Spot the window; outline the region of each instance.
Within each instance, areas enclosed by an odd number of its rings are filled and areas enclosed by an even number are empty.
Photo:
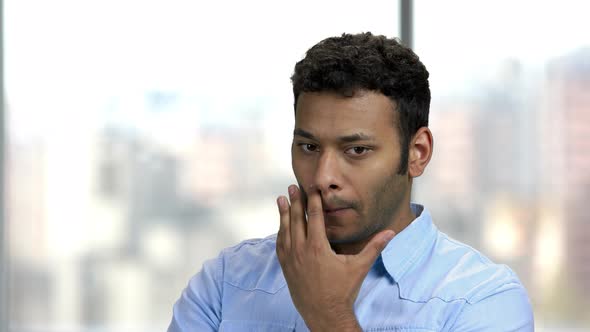
[[[98,329],[109,331],[163,331],[169,323],[173,304],[191,276],[199,270],[204,259],[216,256],[220,249],[244,238],[268,236],[279,228],[274,201],[293,181],[290,165],[290,145],[294,114],[290,78],[295,64],[310,45],[326,37],[347,32],[371,31],[392,36],[398,35],[397,1],[369,1],[360,6],[354,1],[301,1],[286,3],[271,1],[224,1],[220,2],[176,1],[73,1],[4,0],[6,117],[8,123],[6,221],[10,259],[9,272],[10,331],[72,331]]]
[[[495,260],[510,265],[526,285],[534,306],[537,329],[589,328],[587,314],[590,310],[590,272],[585,265],[590,259],[590,215],[585,206],[590,198],[590,147],[587,138],[590,133],[590,36],[586,33],[588,4],[581,1],[549,2],[527,1],[455,1],[415,1],[415,48],[430,71],[433,100],[431,106],[431,126],[435,140],[435,154],[425,176],[417,180],[416,199],[426,204],[442,229],[481,250]]]

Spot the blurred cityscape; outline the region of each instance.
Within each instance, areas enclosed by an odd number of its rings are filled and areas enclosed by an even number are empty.
[[[416,197],[429,207],[440,228],[457,238],[479,249],[498,262],[506,263],[514,269],[526,285],[534,303],[536,319],[543,322],[573,321],[590,328],[590,268],[590,212],[584,208],[590,201],[590,85],[590,48],[583,48],[568,55],[549,61],[540,73],[527,72],[517,60],[507,60],[494,70],[496,77],[472,88],[473,94],[448,96],[433,101],[431,121],[435,139],[435,154],[425,176],[417,181]]]
[[[182,139],[169,142],[160,134],[115,121],[108,121],[85,137],[67,136],[79,149],[63,151],[41,137],[11,138],[9,144],[7,209],[10,261],[10,320],[14,331],[32,330],[36,327],[74,328],[85,326],[164,330],[171,316],[171,307],[183,288],[205,259],[215,257],[220,249],[253,235],[264,236],[275,230],[274,200],[293,180],[288,168],[289,160],[278,160],[276,141],[290,141],[290,130],[281,131],[282,139],[268,134],[265,114],[253,106],[239,119],[239,126],[200,122],[195,114],[195,128],[186,131]],[[482,80],[470,93],[435,97],[431,109],[431,125],[435,138],[435,155],[425,175],[417,180],[413,199],[428,206],[440,229],[486,253],[497,261],[510,265],[526,284],[535,306],[536,319],[550,326],[574,321],[575,325],[590,328],[590,212],[584,208],[590,198],[590,47],[552,60],[536,72],[528,72],[516,59],[503,62],[494,80]],[[195,96],[165,91],[148,91],[142,94],[121,95],[104,101],[105,112],[116,113],[132,104],[171,132],[180,124],[166,118],[183,107],[208,112],[207,106],[194,105]],[[291,109],[273,110],[285,114],[278,119],[291,119]],[[19,111],[8,100],[8,113]],[[289,150],[288,142],[279,149]]]
[[[62,155],[58,147],[39,139],[21,142],[12,141],[10,145],[8,211],[11,265],[10,277],[11,321],[14,326],[46,326],[48,322],[72,322],[86,326],[112,325],[125,327],[140,322],[159,325],[162,331],[171,318],[172,305],[192,275],[197,272],[205,259],[214,257],[222,247],[235,244],[244,235],[232,222],[246,223],[237,214],[246,209],[255,217],[258,205],[273,205],[275,193],[283,192],[288,180],[268,159],[258,121],[252,125],[244,121],[244,127],[230,128],[204,126],[189,135],[191,139],[180,146],[167,146],[147,133],[128,128],[106,125],[95,133],[89,133],[89,151],[67,151],[68,156]],[[149,92],[139,98],[147,115],[174,113],[174,107],[187,102],[180,95],[158,92]],[[55,161],[65,168],[83,168],[82,172],[55,171],[52,165]],[[109,108],[115,112],[122,111],[110,101]],[[73,211],[78,211],[80,218],[72,221]],[[89,195],[88,199],[80,199],[74,195]],[[49,205],[61,211],[47,211]]]

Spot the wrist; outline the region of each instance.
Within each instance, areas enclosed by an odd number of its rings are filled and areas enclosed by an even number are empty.
[[[362,332],[362,330],[355,315],[353,310],[349,310],[345,311],[339,311],[332,314],[331,317],[326,317],[322,319],[315,319],[305,323],[309,326],[309,330],[313,332],[319,331],[338,332],[355,332],[359,331]]]

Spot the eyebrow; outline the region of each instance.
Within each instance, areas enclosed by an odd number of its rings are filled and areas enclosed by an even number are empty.
[[[338,137],[338,140],[342,142],[349,143],[359,141],[374,141],[375,139],[374,137],[360,132],[354,134],[343,136]],[[299,136],[313,140],[318,140],[314,135],[300,128],[296,128],[293,133],[294,136]]]

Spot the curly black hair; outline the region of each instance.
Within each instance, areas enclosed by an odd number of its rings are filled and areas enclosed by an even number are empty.
[[[399,174],[407,174],[410,140],[420,127],[428,126],[429,109],[431,98],[428,79],[429,73],[416,54],[409,48],[404,46],[397,40],[367,32],[359,34],[343,34],[339,37],[332,37],[323,40],[308,50],[305,57],[296,64],[294,73],[291,78],[293,87],[295,110],[299,95],[304,92],[334,92],[350,98],[358,91],[377,91],[390,98],[397,107],[398,119],[402,149]]]

